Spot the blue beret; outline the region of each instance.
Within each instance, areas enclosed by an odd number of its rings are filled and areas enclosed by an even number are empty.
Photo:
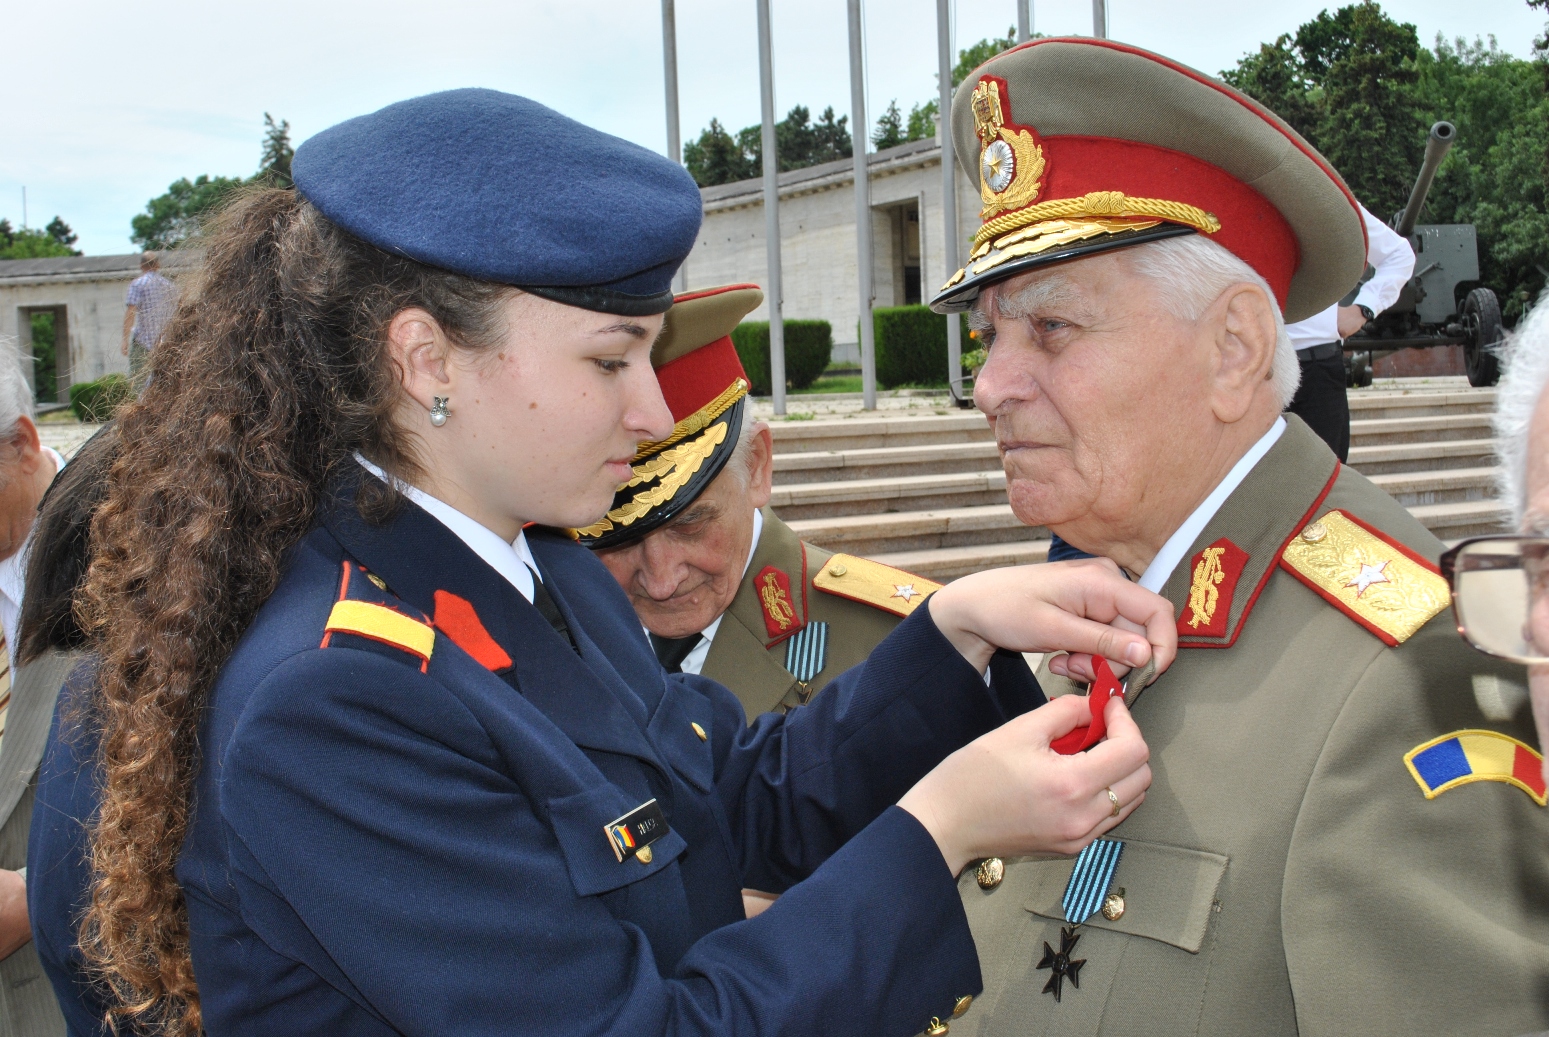
[[[486,89],[460,89],[407,100],[329,128],[308,139],[296,150],[291,171],[296,187],[328,220],[381,249],[479,280],[512,285],[561,302],[603,312],[640,316],[667,311],[672,302],[671,279],[693,246],[703,214],[698,186],[681,166],[660,155],[566,117],[530,99]]]

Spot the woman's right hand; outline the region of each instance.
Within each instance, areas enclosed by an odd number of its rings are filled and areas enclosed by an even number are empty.
[[[996,729],[949,755],[898,802],[930,832],[955,876],[971,861],[983,857],[1075,852],[1123,820],[1143,799],[1151,780],[1148,747],[1119,695],[1110,700],[1106,710],[1107,737],[1088,751],[1065,757],[1050,749],[1051,742],[1090,719],[1087,697],[1067,694]],[[1108,789],[1117,796],[1121,808],[1115,817]]]

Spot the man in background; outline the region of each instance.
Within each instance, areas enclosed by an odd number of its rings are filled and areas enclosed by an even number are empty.
[[[44,1037],[65,1032],[63,1018],[32,947],[24,871],[33,800],[33,785],[56,696],[66,672],[57,664],[25,667],[13,675],[28,540],[41,499],[65,461],[60,454],[41,443],[33,417],[33,399],[13,340],[0,339],[0,633],[5,643],[0,655],[0,1037]]]
[[[126,311],[123,326],[122,354],[129,358],[131,377],[137,380],[144,367],[150,352],[159,342],[177,307],[178,293],[176,286],[160,272],[160,258],[157,252],[144,252],[140,259],[141,275],[131,282],[126,295]]]
[[[1287,411],[1297,415],[1330,446],[1342,464],[1348,460],[1350,441],[1350,419],[1343,342],[1393,304],[1414,271],[1415,255],[1408,242],[1363,208],[1359,207],[1367,238],[1367,262],[1374,270],[1373,276],[1361,285],[1351,305],[1334,304],[1310,318],[1287,325],[1287,331],[1296,352],[1301,374],[1300,383]]]
[[[755,285],[733,285],[678,296],[651,357],[676,424],[672,437],[660,444],[643,444],[634,462],[638,478],[619,492],[609,516],[580,533],[580,542],[594,549],[628,595],[665,669],[705,675],[732,689],[751,722],[764,713],[803,705],[835,675],[858,663],[940,584],[865,559],[831,553],[803,541],[767,507],[772,492],[773,446],[769,425],[752,417],[747,380],[729,333],[764,297]]]

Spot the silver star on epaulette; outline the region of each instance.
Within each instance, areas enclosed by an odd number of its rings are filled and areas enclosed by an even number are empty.
[[[1359,574],[1344,586],[1357,588],[1357,598],[1361,597],[1369,587],[1375,584],[1392,582],[1384,571],[1389,562],[1385,560],[1377,564],[1363,563]]]

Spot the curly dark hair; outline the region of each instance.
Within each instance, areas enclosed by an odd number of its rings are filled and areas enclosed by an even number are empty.
[[[118,415],[119,454],[91,528],[92,558],[77,610],[102,660],[93,710],[101,729],[102,802],[90,836],[94,885],[80,932],[82,951],[119,1002],[115,1017],[164,1035],[194,1035],[201,1031],[200,1003],[190,958],[186,904],[173,874],[188,826],[191,791],[199,765],[197,733],[217,673],[280,579],[288,550],[309,530],[329,476],[358,451],[395,475],[412,480],[418,472],[413,437],[392,419],[403,398],[401,372],[386,349],[386,330],[394,315],[411,306],[426,310],[457,347],[481,351],[495,346],[506,330],[502,302],[516,290],[454,275],[378,249],[340,230],[293,190],[263,189],[236,198],[214,223],[204,243],[204,265],[152,357],[152,377],[143,395]],[[384,518],[399,502],[392,488],[369,479],[358,504],[367,518]]]

